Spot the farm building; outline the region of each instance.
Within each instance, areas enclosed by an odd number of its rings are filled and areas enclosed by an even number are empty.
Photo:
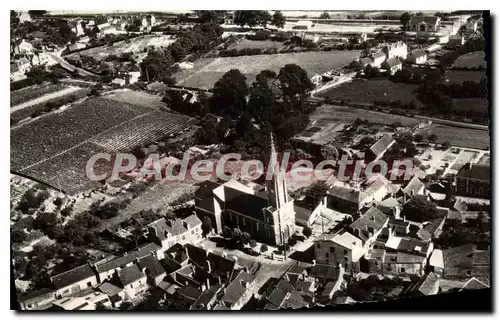
[[[386,55],[384,52],[380,51],[376,52],[371,54],[371,58],[373,61],[372,67],[380,67],[382,64],[386,59]]]
[[[387,59],[382,65],[382,68],[386,69],[391,75],[394,75],[397,71],[402,70],[402,64],[400,60],[397,58],[395,57]]]
[[[408,55],[408,61],[413,63],[416,64],[424,64],[427,60],[427,54],[424,50],[418,49],[413,51]]]
[[[460,169],[455,179],[457,195],[462,195],[471,197],[488,198],[490,197],[490,169],[489,165],[475,164],[469,163]]]
[[[440,17],[432,16],[412,16],[412,17],[409,23],[410,29],[410,31],[419,32],[434,32],[439,30],[441,19]]]
[[[385,53],[387,59],[390,59],[394,57],[405,59],[407,58],[408,50],[406,43],[405,43],[401,41],[397,41],[399,42],[392,43],[383,47],[381,51]]]

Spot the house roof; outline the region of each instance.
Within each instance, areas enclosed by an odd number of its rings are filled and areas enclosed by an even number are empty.
[[[412,196],[418,194],[421,190],[425,188],[425,186],[421,180],[416,176],[414,176],[410,181],[406,187],[402,190],[406,195]]]
[[[340,269],[338,266],[334,266],[321,264],[317,264],[308,268],[308,273],[310,277],[317,278],[327,280],[332,280],[336,281],[339,277],[340,273]]]
[[[111,297],[118,294],[123,291],[123,289],[116,286],[109,282],[106,282],[104,283],[98,287],[99,290],[104,293],[110,297]]]
[[[423,23],[435,25],[437,24],[440,18],[435,16],[412,16],[409,23],[411,25],[417,25],[421,23]]]
[[[200,296],[201,295],[201,291],[193,285],[191,283],[180,288],[177,292],[183,296],[189,298],[193,300],[197,300]]]
[[[143,258],[139,260],[138,265],[141,269],[145,268],[146,270],[146,275],[150,276],[151,277],[156,277],[161,275],[162,274],[166,274],[165,270],[161,264],[154,256],[155,255],[150,255],[148,256]]]
[[[191,307],[191,310],[205,310],[210,302],[217,294],[220,290],[221,286],[217,285],[216,286],[212,286],[203,292],[194,303]]]
[[[385,65],[389,67],[390,68],[395,67],[393,66],[401,65],[401,61],[397,58],[395,57],[391,57],[385,61]]]
[[[361,240],[355,236],[348,232],[345,232],[341,234],[337,234],[330,240],[344,247],[352,250],[353,249],[357,246],[361,246],[362,244]]]
[[[427,54],[424,50],[420,49],[416,49],[411,52],[411,55],[415,57],[415,58],[419,58],[425,56],[427,56]]]
[[[338,304],[352,304],[356,303],[356,300],[353,299],[349,296],[345,296],[341,297],[337,297],[335,300],[335,303]]]
[[[164,218],[159,219],[149,224],[147,227],[155,229],[158,237],[161,242],[167,238],[166,233],[172,236],[176,236],[184,233],[190,229],[195,227],[201,224],[201,220],[194,214],[182,219],[168,220]]]
[[[328,192],[328,196],[334,198],[340,199],[349,202],[356,204],[360,203],[364,197],[364,196],[361,191],[353,189],[343,187],[339,186],[331,186],[331,187]]]
[[[430,245],[429,243],[413,238],[401,238],[397,247],[396,250],[400,252],[404,252],[416,254],[425,256],[426,255]]]
[[[30,300],[41,300],[46,299],[46,297],[53,294],[55,290],[47,288],[43,288],[23,295],[20,295],[18,299],[19,302],[24,302]]]
[[[89,264],[84,265],[80,266],[71,270],[64,272],[55,276],[51,277],[51,281],[56,289],[60,289],[66,287],[83,280],[96,276],[94,272]]]
[[[480,281],[474,277],[473,277],[467,281],[462,287],[459,291],[468,290],[473,290],[490,288],[488,285]]]
[[[437,231],[441,228],[443,223],[444,223],[445,219],[444,217],[440,217],[442,218],[437,218],[432,221],[432,222],[421,229],[417,232],[417,236],[421,239],[425,241],[430,241],[435,236]]]
[[[465,203],[459,199],[456,199],[455,203],[454,204],[453,209],[457,210],[458,212],[462,213],[466,212],[468,208],[466,203]]]
[[[427,296],[428,295],[432,295],[437,294],[437,293],[439,289],[439,278],[437,274],[433,272],[425,273],[412,287],[413,290],[410,291],[418,291]]]
[[[403,227],[407,227],[409,226],[409,222],[404,220],[397,219],[390,217],[388,223],[388,225],[395,226]]]
[[[243,271],[241,271],[235,278],[226,288],[225,293],[222,299],[227,304],[231,305],[237,302],[242,296],[246,292],[247,288],[245,287],[244,282],[250,284],[254,281],[255,277]]]
[[[378,58],[383,58],[381,57],[385,58],[386,57],[385,53],[381,52],[383,51],[377,51],[379,52],[372,53],[371,56],[373,60],[374,60]]]
[[[466,165],[461,168],[457,174],[457,177],[475,179],[489,182],[490,180],[490,167],[489,165],[479,164],[471,164],[470,166]]]
[[[142,246],[137,250],[132,251],[128,252],[122,256],[116,258],[104,263],[95,266],[97,272],[100,273],[118,268],[124,265],[126,265],[132,262],[138,258],[142,258],[152,253],[161,249],[161,246],[151,242]]]
[[[371,232],[375,233],[382,229],[387,221],[388,221],[388,217],[381,211],[375,207],[370,207],[368,211],[362,215],[355,221],[349,226],[354,230],[358,230],[361,233]]]
[[[445,269],[448,268],[453,268],[458,267],[472,269],[472,256],[474,249],[474,245],[470,243],[471,244],[466,244],[461,246],[447,249],[443,251]]]
[[[410,254],[403,252],[397,252],[396,255],[396,262],[399,263],[424,263],[426,259],[424,256],[414,255],[416,254]],[[387,260],[392,256],[390,255],[386,255],[384,263],[389,262],[390,264],[390,260]]]
[[[133,283],[141,279],[146,277],[146,275],[139,269],[138,265],[134,264],[130,266],[123,269],[118,270],[118,276],[123,286]]]
[[[390,197],[386,199],[379,203],[379,206],[387,208],[392,208],[400,206],[402,206],[400,202],[395,198],[394,197]]]
[[[364,57],[366,58],[362,58],[360,62],[361,62],[361,64],[365,65],[372,64],[374,61],[369,57]]]
[[[382,155],[395,141],[392,137],[391,135],[386,133],[375,143],[370,147],[370,149],[373,153],[377,157]],[[396,58],[392,58],[387,60],[388,61]]]

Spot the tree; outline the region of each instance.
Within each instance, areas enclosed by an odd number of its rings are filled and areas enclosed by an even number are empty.
[[[197,13],[198,17],[198,21],[201,23],[209,22],[212,23],[216,23],[218,22],[218,18],[221,13],[223,14],[224,13],[220,11],[210,10],[197,10],[199,11],[194,11]]]
[[[409,12],[406,12],[402,14],[400,18],[400,21],[403,26],[404,29],[408,29],[407,28],[412,16]]]
[[[268,249],[267,245],[266,244],[262,244],[260,248],[260,252],[263,253],[267,251]]]
[[[420,134],[415,134],[413,138],[415,142],[419,143],[423,141],[423,136]]]
[[[325,11],[318,17],[321,19],[330,19],[330,16],[327,11]]]
[[[207,117],[202,119],[200,127],[196,133],[195,136],[197,143],[205,145],[212,144],[218,142],[217,129],[218,122],[212,117]]]
[[[280,69],[278,76],[283,94],[289,101],[293,101],[297,97],[299,97],[301,103],[306,95],[308,91],[313,89],[313,85],[308,76],[306,71],[296,64],[288,64]]]
[[[238,10],[234,12],[234,23],[242,27],[246,25],[251,28],[260,25],[264,27],[268,24],[271,19],[269,12],[264,10]]]
[[[306,197],[308,201],[312,206],[312,208],[315,208],[320,201],[326,196],[328,190],[328,186],[326,185],[324,181],[317,181],[312,184],[307,188],[306,193]]]
[[[428,140],[432,143],[435,143],[436,142],[438,137],[437,136],[437,135],[433,133],[434,134],[432,134],[428,136]]]
[[[249,114],[254,118],[257,123],[262,123],[270,119],[276,105],[276,98],[272,90],[269,85],[269,82],[276,78],[276,74],[274,72],[267,70],[260,72],[257,76],[250,89],[250,95],[247,108]]]
[[[443,149],[447,149],[450,148],[451,145],[449,141],[445,141],[441,143],[441,145]]]
[[[255,248],[257,245],[257,244],[256,240],[252,239],[249,241],[249,245],[251,248]]]
[[[211,112],[221,115],[229,114],[238,117],[245,108],[246,106],[246,97],[249,91],[245,76],[237,69],[232,69],[227,72],[214,84],[213,93],[210,103],[210,108]]]
[[[435,203],[428,201],[426,197],[421,195],[418,195],[413,197],[410,201],[405,204],[401,213],[402,216],[411,221],[418,222],[422,222],[431,221],[432,219],[440,217],[440,214]]]
[[[170,76],[171,76],[171,65],[175,62],[169,50],[158,50],[149,50],[148,54],[140,64],[141,70],[141,80],[146,81],[158,81]],[[181,54],[178,51],[177,54]]]
[[[271,24],[277,27],[278,28],[283,28],[285,24],[285,18],[281,11],[275,11],[272,17]]]
[[[212,230],[212,220],[207,216],[206,216],[203,218],[202,229],[204,236],[205,236],[211,232]]]
[[[310,227],[306,226],[303,228],[303,232],[302,232],[304,236],[308,238],[309,237],[312,235],[312,229]]]
[[[11,230],[11,241],[15,243],[21,243],[26,240],[27,236],[27,235],[24,231],[24,230],[17,228]]]

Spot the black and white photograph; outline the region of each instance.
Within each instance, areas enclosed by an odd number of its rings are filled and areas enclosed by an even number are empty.
[[[21,311],[97,311],[104,312],[137,311],[237,312],[250,311],[347,311],[412,309],[492,310],[491,239],[492,232],[491,135],[491,14],[486,10],[384,10],[382,3],[376,10],[306,10],[261,10],[172,10],[166,1],[161,8],[129,10],[10,10],[10,231],[11,309]]]

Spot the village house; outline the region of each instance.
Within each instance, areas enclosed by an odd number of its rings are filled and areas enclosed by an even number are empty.
[[[195,302],[191,305],[190,310],[210,310],[214,308],[217,302],[217,295],[221,292],[222,286],[216,285],[210,287],[201,294]]]
[[[490,169],[489,165],[477,164],[468,163],[460,169],[455,178],[456,194],[464,196],[481,198],[485,198],[489,199],[490,195]]]
[[[165,250],[177,243],[182,244],[199,242],[202,238],[201,220],[194,214],[183,219],[168,220],[164,218],[162,218],[151,223],[146,227],[147,231],[147,236],[150,240],[159,245]]]
[[[432,16],[419,16],[413,15],[415,16],[412,16],[409,23],[410,31],[417,32],[435,32],[439,30],[441,19],[440,17]]]
[[[427,224],[417,232],[417,235],[421,240],[429,242],[430,241],[434,238],[438,238],[442,231],[442,229],[446,219],[443,217],[441,218],[437,218],[435,219],[431,222]]]
[[[120,307],[121,304],[125,298],[125,293],[124,289],[117,286],[109,282],[104,282],[104,283],[100,285],[97,289],[101,292],[107,295],[112,306],[116,308]]]
[[[420,180],[418,176],[415,175],[409,182],[401,191],[401,192],[406,202],[406,200],[418,195],[424,195],[425,193],[425,187],[424,183]]]
[[[238,228],[247,232],[256,240],[267,244],[278,245],[285,243],[295,231],[295,222],[294,199],[288,195],[284,171],[273,173],[272,179],[266,181],[266,190],[257,190],[233,179],[222,184],[206,181],[197,191],[195,197],[195,205],[197,209],[211,216],[217,233],[221,233],[224,226],[231,228]],[[273,159],[277,159],[273,143],[271,141]]]
[[[475,33],[477,31],[478,25],[478,20],[472,19],[468,22],[467,22],[465,26],[466,28],[467,33]]]
[[[115,275],[124,291],[124,301],[133,300],[143,293],[148,289],[147,281],[147,277],[145,273],[145,269],[141,269],[136,263],[132,265],[124,268],[117,271]]]
[[[392,58],[398,58],[403,60],[407,60],[408,50],[407,44],[402,41],[398,41],[384,46],[381,51],[385,54],[387,60],[388,60]]]
[[[364,57],[359,60],[360,65],[363,70],[369,65],[373,67],[374,65],[374,61],[369,57]]]
[[[402,210],[402,205],[400,201],[394,197],[388,197],[382,201],[377,203],[377,208],[387,215],[394,218],[395,219],[400,219],[400,214]]]
[[[228,286],[223,289],[224,294],[221,300],[226,306],[232,310],[240,310],[248,301],[253,295],[255,290],[255,276],[252,275],[244,271],[240,271],[240,272]]]
[[[439,283],[440,285],[439,277],[436,273],[432,272],[428,272],[422,276],[419,280],[408,287],[401,295],[411,297],[416,297],[434,295],[438,293],[439,289]]]
[[[312,77],[311,76],[311,81],[315,86],[319,86],[322,82],[323,77],[321,75],[317,74]]]
[[[407,60],[412,63],[417,64],[425,64],[427,60],[427,54],[424,50],[418,49],[417,50],[413,50],[408,56]]]
[[[376,142],[369,148],[371,153],[367,158],[374,161],[378,160],[383,157],[383,156],[388,149],[395,143],[395,140],[393,139],[391,134],[386,133],[381,136],[379,140]],[[387,63],[387,60],[386,62],[383,63]]]
[[[474,277],[472,277],[458,290],[460,291],[469,290],[488,289],[491,287],[487,284],[479,280]]]
[[[19,44],[14,47],[14,53],[17,54],[22,54],[26,53],[29,54],[33,53],[34,49],[34,48],[33,44],[24,39],[22,39],[22,40]]]
[[[76,19],[70,23],[72,32],[75,33],[76,36],[80,36],[85,34],[85,31],[82,25],[83,20],[79,19]]]
[[[332,209],[339,212],[347,214],[355,215],[369,202],[365,193],[359,189],[356,189],[333,185],[327,192],[327,208]]]
[[[79,292],[86,289],[94,287],[98,284],[98,280],[96,275],[89,263],[81,266],[67,271],[51,277],[51,282],[55,289],[55,295],[58,299],[62,297],[68,296]]]
[[[234,13],[233,11],[229,11],[224,13],[224,24],[230,25],[234,24]]]
[[[161,264],[156,258],[153,253],[150,255],[145,257],[138,260],[138,265],[141,270],[145,270],[145,275],[146,273],[148,283],[153,287],[157,286],[163,279],[166,275],[166,271]]]
[[[490,255],[489,250],[478,250],[476,246],[472,244],[466,244],[461,246],[447,249],[443,251],[444,261],[444,265],[443,278],[466,278],[471,276],[485,278],[490,278]]]
[[[76,297],[67,297],[54,301],[51,310],[77,311],[84,310],[96,310],[97,306],[100,305],[107,307],[111,307],[111,303],[107,295],[101,292],[93,291],[85,295]]]
[[[376,67],[378,68],[382,66],[382,64],[386,59],[386,55],[384,52],[380,51],[374,53],[372,53],[370,57],[373,62],[371,65],[371,66]]]
[[[315,24],[311,21],[303,20],[299,20],[292,28],[292,29],[297,30],[310,30],[314,25]]]
[[[17,17],[19,19],[19,23],[21,24],[23,23],[32,21],[32,19],[28,11],[20,11]]]
[[[53,289],[44,288],[39,290],[23,295],[18,298],[19,305],[21,310],[43,310],[49,308],[52,304],[55,299],[55,293]]]
[[[295,289],[293,284],[288,280],[284,278],[271,278],[265,285],[265,289],[261,297],[259,303],[264,306],[260,309],[267,310],[294,309],[308,307],[308,303],[304,300],[300,293]]]
[[[395,57],[387,59],[382,65],[382,68],[386,69],[387,71],[390,75],[394,75],[397,71],[402,70],[402,64],[400,60],[397,58]]]
[[[75,51],[86,48],[86,44],[77,42],[74,43],[68,46],[68,49],[71,53],[71,51]]]
[[[457,46],[461,46],[465,44],[465,38],[464,36],[460,34],[458,34],[450,36],[449,43],[451,45]]]
[[[443,251],[440,249],[434,249],[429,259],[429,265],[432,269],[432,271],[440,276],[440,277],[443,276],[444,266],[444,260]]]

